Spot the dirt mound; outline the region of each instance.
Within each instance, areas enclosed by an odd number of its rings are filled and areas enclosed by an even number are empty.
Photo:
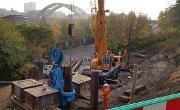
[[[179,82],[180,80],[180,66],[178,66],[175,71],[175,72],[172,73],[170,79],[169,78],[170,82]]]
[[[180,76],[179,55],[180,55],[177,50],[179,49],[175,48],[177,49],[167,48],[165,48],[151,59],[147,68],[141,73],[139,74],[143,74],[141,78],[145,78],[143,79],[147,81],[146,82],[147,89],[148,90],[144,91],[136,96],[136,100],[135,101],[137,102],[154,98],[172,94],[180,92]]]

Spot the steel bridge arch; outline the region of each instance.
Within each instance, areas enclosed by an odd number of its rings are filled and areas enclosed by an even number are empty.
[[[60,3],[53,3],[49,5],[44,8],[38,13],[38,17],[41,18],[50,16],[51,14],[60,8],[64,7],[70,10],[75,14],[76,14],[82,18],[87,18],[88,16],[88,15],[85,11],[78,7],[73,5],[73,6],[73,10],[71,7],[72,5],[68,4]]]

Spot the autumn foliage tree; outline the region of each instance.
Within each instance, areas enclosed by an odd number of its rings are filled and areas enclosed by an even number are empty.
[[[150,24],[150,20],[146,15],[140,14],[138,16],[132,11],[127,14],[127,15],[123,13],[119,14],[118,14],[111,12],[107,18],[107,30],[108,36],[116,36],[117,39],[121,40],[125,38],[129,40],[130,41],[135,39],[139,37],[144,35],[146,33],[148,34],[151,30]]]
[[[149,36],[151,32],[151,28],[150,21],[151,21],[147,16],[140,13],[141,14],[137,15],[132,11],[127,14],[122,13],[120,14],[115,13],[111,12],[110,13],[108,17],[107,15],[107,30],[108,42],[108,46],[111,50],[115,50],[118,51],[118,45],[123,47],[126,46],[132,42],[136,40],[143,39]]]
[[[170,44],[174,46],[177,44],[178,46],[180,43],[180,36],[179,38],[180,34],[180,0],[176,0],[176,3],[173,5],[167,8],[163,11],[160,12],[158,19],[158,26],[160,29],[159,36],[160,36],[167,39],[166,42],[166,44]]]

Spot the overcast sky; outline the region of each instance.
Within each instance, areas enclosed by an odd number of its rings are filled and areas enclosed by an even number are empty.
[[[160,11],[162,11],[169,6],[175,3],[175,0],[105,0],[105,8],[110,10],[111,11],[118,13],[123,13],[121,12],[127,13],[132,10],[133,12],[134,10],[137,14],[139,13],[143,13],[147,15],[153,19],[156,19],[158,16]],[[70,3],[71,0],[0,0],[0,8],[5,8],[9,10],[12,8],[21,12],[25,11],[24,10],[24,3],[29,2],[36,2],[36,7],[38,10],[42,9],[46,6],[51,3],[59,2],[60,3]],[[90,2],[91,0],[74,0],[74,5],[75,5],[81,8],[87,12],[90,13]],[[95,0],[92,0],[93,1]]]

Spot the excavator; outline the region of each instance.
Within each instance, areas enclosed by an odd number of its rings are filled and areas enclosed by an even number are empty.
[[[92,9],[93,15],[93,24],[94,42],[95,48],[96,54],[95,52],[95,57],[90,63],[90,69],[93,70],[103,70],[102,75],[106,77],[110,77],[114,79],[116,79],[118,74],[118,69],[119,71],[120,66],[122,66],[123,62],[123,57],[112,54],[112,52],[107,49],[106,36],[106,17],[105,13],[109,11],[107,10],[105,10],[104,1],[105,0],[98,0],[98,10],[96,7]]]

